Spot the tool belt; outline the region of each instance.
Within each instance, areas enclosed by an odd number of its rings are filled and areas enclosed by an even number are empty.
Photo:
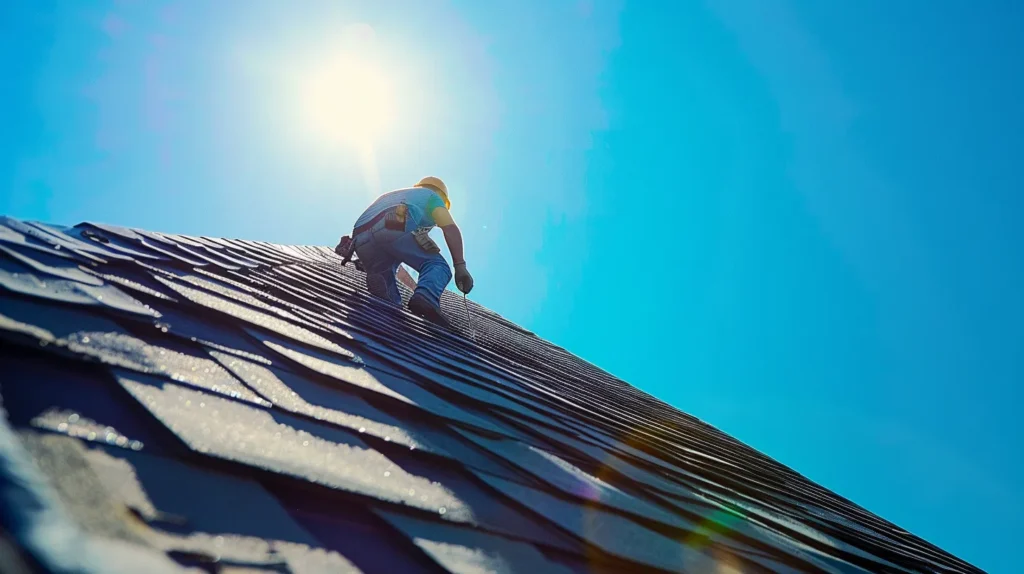
[[[351,236],[343,236],[334,251],[343,258],[342,267],[351,260],[356,248],[355,238],[360,234],[369,231],[383,219],[385,229],[400,231],[405,231],[408,208],[404,203],[395,207],[387,209],[372,218],[366,223],[354,228]],[[414,237],[421,249],[430,254],[436,254],[441,252],[440,248],[429,236],[430,227],[423,227],[412,232]],[[352,262],[362,271],[362,265],[358,259]]]
[[[383,219],[385,223],[385,229],[404,231],[408,208],[404,203],[392,208],[387,209],[378,214],[365,223],[354,228],[351,236],[343,236],[334,251],[342,258],[342,267],[351,260],[356,248],[356,237],[360,234],[370,230]],[[354,263],[357,269],[363,270],[360,260],[355,260]]]
[[[383,219],[385,222],[385,229],[401,231],[405,231],[406,220],[408,208],[405,204],[401,204],[395,207],[387,209],[372,218],[367,222],[353,229],[353,239],[360,234],[371,229]]]

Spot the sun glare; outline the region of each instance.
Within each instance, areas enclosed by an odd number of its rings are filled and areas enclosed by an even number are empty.
[[[303,87],[301,105],[307,128],[332,143],[346,142],[360,147],[375,145],[388,132],[395,113],[390,85],[382,71],[368,58],[361,58],[358,54],[340,53],[310,73]]]
[[[310,42],[287,58],[280,60],[285,73],[280,77],[291,96],[291,129],[306,158],[328,158],[332,165],[358,163],[369,194],[380,193],[380,180],[377,158],[378,152],[397,136],[399,109],[396,79],[400,79],[388,50],[379,48],[374,28],[364,23],[354,23],[337,30],[329,42]]]

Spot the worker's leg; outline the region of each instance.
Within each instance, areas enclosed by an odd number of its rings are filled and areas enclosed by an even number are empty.
[[[366,278],[367,289],[375,296],[386,300],[396,305],[401,305],[401,299],[396,280],[397,262],[390,266],[378,271],[372,271],[368,267]]]
[[[392,256],[417,270],[419,275],[415,293],[424,296],[434,307],[439,307],[441,294],[452,278],[452,273],[448,264],[442,255],[438,253],[427,253],[419,244],[411,233],[407,233],[392,242],[390,249]]]
[[[360,237],[357,241],[356,252],[365,269],[367,289],[375,296],[397,305],[401,305],[401,299],[396,280],[396,274],[399,261],[391,254],[390,243],[394,236],[386,232],[368,232],[368,236]]]

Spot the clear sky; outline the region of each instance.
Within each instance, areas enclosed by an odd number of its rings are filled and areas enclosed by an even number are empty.
[[[575,0],[155,1],[8,0],[0,5],[0,213],[67,225],[89,220],[174,232],[333,246],[373,195],[435,174],[447,180],[481,302],[637,386],[721,428],[876,513],[993,572],[1015,571],[1024,505],[1024,428],[1020,412],[1024,371],[1023,110],[1021,2],[718,0],[684,2]]]

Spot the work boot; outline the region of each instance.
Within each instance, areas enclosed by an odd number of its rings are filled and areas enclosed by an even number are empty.
[[[412,313],[438,325],[447,328],[451,327],[449,322],[443,315],[439,306],[432,303],[426,296],[415,292],[408,302],[408,308]]]

